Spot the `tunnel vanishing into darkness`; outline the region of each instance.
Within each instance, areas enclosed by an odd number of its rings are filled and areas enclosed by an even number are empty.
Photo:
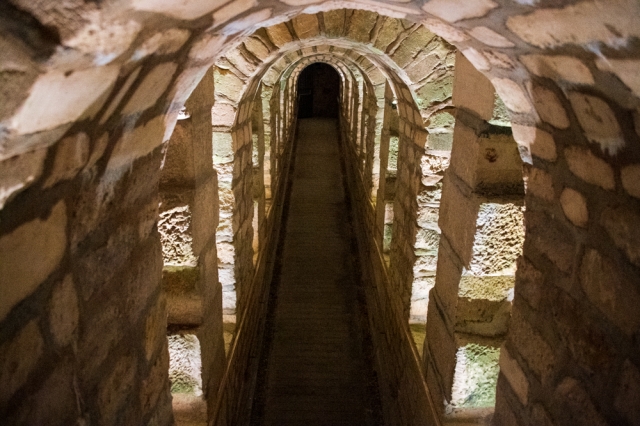
[[[211,425],[287,424],[490,425],[640,425],[640,233],[640,87],[638,83],[640,4],[632,0],[535,2],[490,0],[356,1],[350,3],[288,0],[145,0],[59,3],[11,0],[0,7],[0,393],[2,424]]]

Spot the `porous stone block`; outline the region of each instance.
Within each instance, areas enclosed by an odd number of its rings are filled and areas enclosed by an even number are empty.
[[[137,126],[134,130],[125,132],[118,141],[111,155],[108,165],[108,172],[118,173],[122,173],[124,168],[128,167],[137,159],[148,155],[155,149],[162,144],[165,130],[165,123],[162,116],[158,116],[142,124]]]
[[[177,64],[171,62],[167,62],[156,66],[146,75],[132,96],[123,109],[122,114],[127,115],[143,111],[155,105],[160,96],[166,91],[174,75],[177,68]]]
[[[560,202],[565,216],[575,225],[581,227],[586,227],[589,219],[589,215],[586,198],[579,192],[570,188],[565,188],[560,196]]]
[[[615,181],[612,167],[604,160],[596,156],[589,150],[573,146],[565,149],[564,154],[571,172],[579,178],[590,184],[599,186],[604,189],[612,191],[615,187]]]
[[[514,309],[511,319],[509,331],[508,340],[518,349],[521,356],[526,363],[528,367],[542,383],[548,383],[551,377],[552,370],[556,362],[556,356],[552,348],[543,338],[539,333],[535,331],[525,318],[521,314],[518,309]]]
[[[554,92],[544,87],[536,85],[533,85],[530,92],[536,111],[540,116],[542,120],[560,129],[565,129],[569,127],[570,123],[566,112],[560,101]]]
[[[422,7],[426,12],[439,17],[449,22],[455,22],[461,20],[481,17],[487,14],[493,9],[500,5],[491,0],[475,0],[471,1],[459,0],[450,1],[446,0],[430,0]]]
[[[188,204],[182,204],[187,200],[169,199],[165,198],[159,217],[158,228],[161,237],[163,253],[163,257],[165,265],[183,266],[195,266],[197,263],[197,258],[193,250],[193,231],[191,225],[191,207],[192,199],[188,199]]]
[[[552,176],[542,169],[531,167],[527,176],[527,182],[526,187],[527,193],[531,194],[543,200],[550,202],[554,201],[555,195]]]
[[[510,16],[507,20],[507,27],[526,42],[540,48],[551,48],[570,43],[577,44],[584,44],[601,42],[607,45],[615,45],[618,40],[640,35],[640,18],[638,6],[626,0],[612,0],[604,9],[598,1],[583,2],[559,8],[540,8],[533,12],[521,15]],[[630,19],[619,19],[624,16]]]
[[[555,161],[557,158],[557,154],[556,145],[552,135],[549,133],[534,127],[519,125],[514,123],[512,127],[513,137],[518,144],[530,148],[530,152],[535,156],[548,161]]]
[[[0,389],[0,407],[5,408],[10,398],[20,387],[24,385],[30,375],[35,369],[43,352],[45,345],[43,338],[38,327],[38,323],[34,320],[29,322],[10,340],[4,343],[0,348],[0,379],[3,385]]]
[[[107,101],[101,97],[111,90],[119,74],[119,67],[115,65],[108,65],[99,67],[77,70],[69,74],[63,71],[54,71],[41,75],[32,87],[29,96],[11,120],[11,126],[20,134],[27,134],[55,128],[66,123],[77,122],[94,103]],[[91,90],[85,89],[91,86]]]
[[[572,83],[579,84],[590,85],[594,84],[594,80],[590,70],[580,59],[571,56],[557,55],[549,56],[536,54],[522,55],[519,59],[525,65],[529,71],[538,76],[553,79],[558,79]]]
[[[507,348],[503,346],[500,351],[500,357],[499,361],[500,373],[504,375],[512,389],[522,404],[526,406],[528,402],[529,384],[527,377],[520,367],[517,361],[512,357]]]
[[[598,143],[602,151],[612,155],[614,155],[625,146],[625,141],[619,124],[613,111],[603,99],[596,97],[572,91],[569,95],[569,100],[587,138],[590,142]]]
[[[293,27],[299,39],[311,38],[317,36],[319,33],[319,27],[318,20],[316,15],[308,14],[301,14],[292,19]]]
[[[460,342],[456,352],[455,365],[450,404],[455,409],[493,407],[495,403],[495,396],[497,380],[499,371],[498,362],[500,351],[499,347],[484,344],[465,342]]]
[[[89,139],[86,133],[80,132],[78,134],[64,138],[57,145],[53,168],[50,174],[44,184],[44,188],[50,187],[61,181],[74,178],[79,171],[85,166],[89,158]]]
[[[614,403],[615,408],[625,417],[630,424],[640,424],[640,412],[638,408],[640,405],[640,370],[628,358],[623,365],[619,380]]]
[[[525,92],[517,82],[506,78],[493,78],[491,81],[495,88],[497,93],[500,97],[506,106],[510,110],[517,113],[528,113],[532,111],[532,106]]]
[[[632,197],[640,198],[640,164],[636,164],[624,167],[621,171],[621,178],[623,187]]]
[[[0,211],[8,201],[26,188],[40,177],[47,151],[46,149],[41,149],[25,153],[3,161],[0,167]]]
[[[640,311],[636,308],[640,302],[640,293],[632,278],[627,277],[623,272],[619,271],[613,259],[600,255],[596,250],[589,249],[584,255],[580,270],[580,281],[587,298],[612,322],[619,327],[628,335],[632,335],[640,329]]]
[[[640,215],[638,212],[626,207],[619,207],[615,208],[611,207],[603,211],[600,221],[615,244],[619,248],[625,253],[632,263],[640,266],[640,229],[637,225],[640,220]]]
[[[158,13],[166,15],[176,19],[187,20],[195,19],[213,11],[227,2],[227,0],[216,0],[208,2],[204,2],[197,0],[190,0],[179,2],[168,0],[157,1],[153,0],[133,0],[132,7],[137,10]]]
[[[79,321],[79,315],[78,300],[72,277],[71,275],[67,275],[61,282],[57,284],[52,293],[49,310],[49,319],[51,332],[56,343],[63,347],[70,343],[74,339],[77,329]]]
[[[0,300],[0,320],[4,319],[14,306],[35,291],[38,287],[58,266],[66,251],[67,245],[66,227],[67,223],[67,213],[65,203],[61,200],[52,209],[48,216],[43,218],[37,218],[18,227],[10,233],[0,237],[0,256],[3,260],[0,264],[0,285],[3,289],[3,296]]]
[[[608,424],[600,414],[594,405],[590,397],[580,383],[575,379],[571,377],[565,377],[556,388],[553,395],[558,401],[562,401],[564,409],[569,413],[568,419],[574,424],[587,424],[597,426],[604,426]]]

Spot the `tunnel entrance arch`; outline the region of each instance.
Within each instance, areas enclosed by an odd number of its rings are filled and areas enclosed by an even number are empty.
[[[327,64],[319,62],[307,66],[301,73],[298,80],[298,118],[322,117],[323,118],[338,118],[339,106],[339,98],[341,83],[339,74],[333,67]]]

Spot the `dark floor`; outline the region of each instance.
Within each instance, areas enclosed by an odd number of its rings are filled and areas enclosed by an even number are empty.
[[[357,257],[353,250],[353,240],[340,160],[336,120],[328,119],[300,119],[289,204],[280,261],[280,274],[275,279],[276,291],[271,303],[267,329],[267,336],[252,415],[252,425],[380,425],[380,406],[365,319],[366,311],[359,287]]]

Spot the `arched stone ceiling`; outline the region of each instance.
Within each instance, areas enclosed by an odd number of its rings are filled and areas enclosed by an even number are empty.
[[[8,74],[0,114],[0,160],[37,147],[53,144],[76,122],[97,120],[95,129],[108,129],[130,123],[133,116],[143,121],[165,113],[165,139],[170,133],[178,111],[205,71],[227,47],[259,29],[319,12],[338,13],[336,9],[348,8],[378,13],[377,28],[384,27],[387,16],[421,24],[460,49],[475,66],[489,77],[512,114],[512,120],[518,125],[547,127],[549,123],[537,111],[549,107],[576,110],[586,140],[598,143],[604,151],[615,153],[625,143],[612,104],[636,119],[635,139],[640,131],[640,82],[637,77],[640,55],[636,42],[640,36],[640,4],[635,0],[540,1],[472,0],[387,1],[241,0],[109,0],[101,2],[32,2],[25,0],[14,0],[7,6],[16,21],[4,27],[2,67],[17,71]],[[128,105],[118,105],[139,77],[145,79],[138,87],[148,89]],[[553,84],[564,93],[568,101],[563,103],[534,86]],[[516,131],[516,138],[529,138],[533,131]],[[116,105],[96,117],[108,100]],[[596,128],[590,125],[591,118],[606,125]]]

